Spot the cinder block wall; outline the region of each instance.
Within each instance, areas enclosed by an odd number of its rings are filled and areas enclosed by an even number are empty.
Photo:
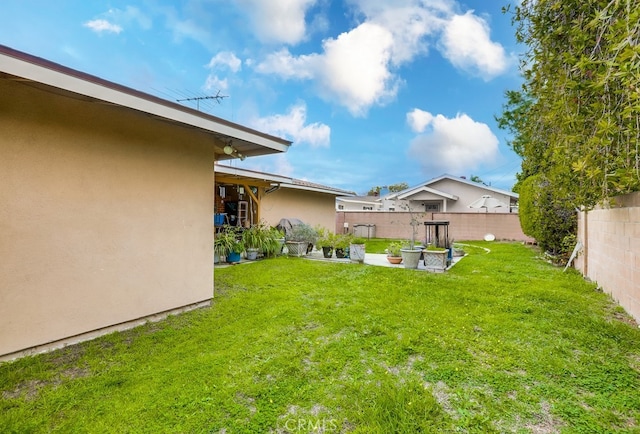
[[[604,291],[608,293],[630,314],[640,322],[640,193],[632,194],[618,197],[611,208],[598,208],[588,212],[580,212],[578,218],[578,239],[583,245],[582,253],[578,257],[574,265],[583,275],[596,282]]]
[[[523,233],[520,224],[518,214],[489,213],[413,213],[416,219],[421,222],[418,232],[417,240],[424,240],[426,232],[423,222],[435,220],[449,221],[449,237],[455,240],[482,240],[486,234],[491,233],[499,240],[510,240],[531,242],[535,241]],[[344,224],[348,223],[351,233],[355,224],[375,224],[375,236],[379,238],[411,238],[411,214],[407,212],[386,212],[340,211],[336,213],[336,233],[344,233]]]

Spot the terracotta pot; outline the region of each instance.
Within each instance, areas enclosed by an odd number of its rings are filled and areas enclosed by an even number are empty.
[[[394,264],[400,264],[402,261],[402,257],[400,256],[387,256],[387,259],[389,263]]]

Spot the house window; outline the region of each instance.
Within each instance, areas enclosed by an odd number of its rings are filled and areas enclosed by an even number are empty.
[[[434,212],[438,212],[439,210],[439,204],[431,204],[427,203],[426,205],[425,203],[425,211],[430,212],[428,211]]]
[[[344,205],[338,205],[338,209],[340,210],[344,210]]]
[[[373,209],[373,207],[371,206],[363,206],[363,210],[372,211]]]
[[[396,210],[395,209],[394,207],[390,207],[388,210],[392,212]]]

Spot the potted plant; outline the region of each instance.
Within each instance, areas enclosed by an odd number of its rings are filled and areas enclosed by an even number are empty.
[[[227,255],[230,250],[231,246],[228,238],[224,232],[220,232],[215,235],[214,244],[214,263],[218,263],[225,260]]]
[[[402,243],[398,242],[399,241],[394,241],[389,244],[387,250],[387,259],[389,263],[394,264],[400,264],[402,261],[401,248],[402,250]]]
[[[219,254],[225,254],[227,263],[235,263],[240,261],[240,255],[244,250],[244,245],[242,240],[242,236],[239,232],[239,228],[228,225],[224,226],[222,231],[215,236],[214,253],[217,247]]]
[[[263,246],[262,247],[262,251],[265,257],[272,257],[277,255],[281,253],[285,242],[284,233],[280,230],[274,227],[270,227],[266,232]]]
[[[286,238],[285,242],[287,246],[290,256],[302,256],[308,253],[309,245],[311,245],[311,250],[317,239],[317,231],[309,225],[303,223],[292,227],[290,233]]]
[[[334,242],[335,235],[331,234],[327,234],[327,235],[319,237],[316,243],[316,247],[318,250],[322,250],[324,258],[330,258],[333,256]]]
[[[347,257],[348,253],[348,248],[350,244],[351,235],[347,234],[341,234],[336,236],[334,243],[335,253],[337,258],[343,258]]]
[[[259,251],[263,249],[267,239],[269,229],[263,222],[252,226],[244,230],[242,234],[242,240],[247,253],[247,260],[256,260],[258,256]]]
[[[437,271],[441,272],[445,270],[448,264],[448,260],[449,250],[445,248],[430,245],[424,251],[424,263],[427,270],[433,271]]]
[[[423,251],[423,248],[416,248],[415,241],[417,234],[419,222],[410,205],[402,206],[408,210],[410,214],[411,236],[407,246],[401,249],[402,260],[405,268],[413,269],[417,269],[419,261]]]
[[[364,263],[366,246],[366,239],[359,237],[355,237],[350,240],[349,247],[349,255],[351,262]]]

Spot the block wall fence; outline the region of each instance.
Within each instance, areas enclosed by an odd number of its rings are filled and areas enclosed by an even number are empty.
[[[427,234],[423,221],[449,221],[449,238],[455,240],[482,240],[486,234],[491,233],[499,240],[505,240],[529,242],[535,241],[523,233],[520,224],[518,214],[514,213],[428,213],[412,213],[420,223],[416,240],[424,240]],[[402,238],[407,239],[411,237],[411,212],[394,212],[338,211],[336,214],[336,233],[344,233],[345,223],[348,223],[348,230],[352,234],[354,226],[364,224],[375,225],[375,238]]]
[[[617,197],[611,207],[603,207],[578,214],[578,240],[583,246],[573,265],[587,278],[595,282],[604,291],[612,296],[636,321],[640,322],[640,192]]]

